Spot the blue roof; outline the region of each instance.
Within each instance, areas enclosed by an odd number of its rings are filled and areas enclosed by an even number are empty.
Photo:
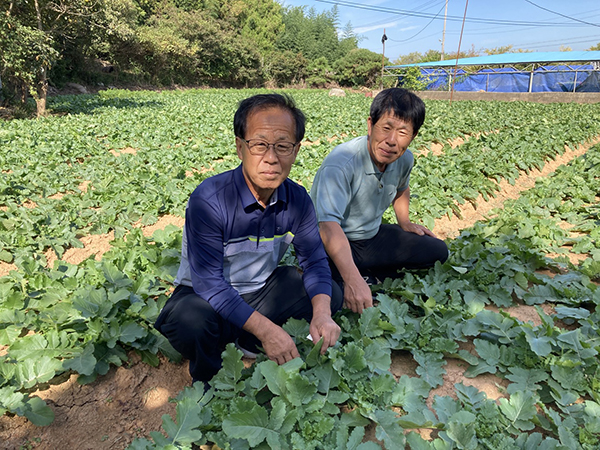
[[[516,64],[547,63],[570,62],[583,62],[600,61],[600,51],[573,51],[569,52],[541,52],[519,53],[509,53],[458,59],[458,66],[477,65],[493,65]],[[386,66],[387,69],[411,67],[454,67],[457,63],[456,59],[449,60],[428,62],[390,66]]]

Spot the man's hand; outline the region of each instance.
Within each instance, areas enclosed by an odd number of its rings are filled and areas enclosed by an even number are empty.
[[[364,309],[373,306],[373,302],[371,290],[364,279],[360,276],[346,282],[345,280],[344,289],[344,302],[346,307],[357,313],[362,314]]]
[[[403,222],[398,225],[405,231],[414,233],[420,236],[427,235],[437,238],[435,234],[425,226],[407,221],[409,222]]]
[[[287,332],[257,311],[254,311],[250,316],[242,328],[251,333],[260,340],[267,356],[278,364],[282,364],[299,356],[295,343]]]
[[[320,222],[320,232],[326,251],[335,264],[341,275],[344,281],[344,305],[352,310],[353,312],[362,313],[363,309],[373,306],[372,294],[370,289],[361,275],[353,260],[350,244],[339,223],[326,221],[327,222]]]
[[[267,336],[267,337],[261,340],[263,347],[268,358],[276,362],[280,365],[293,359],[300,356],[293,340],[288,333],[278,326],[274,326]]]
[[[337,323],[332,319],[330,315],[314,315],[309,328],[311,337],[316,344],[323,337],[323,342],[320,352],[323,355],[328,348],[334,346],[339,337],[341,330]]]

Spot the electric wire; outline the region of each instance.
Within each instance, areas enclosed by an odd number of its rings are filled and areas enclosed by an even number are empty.
[[[389,38],[388,39],[393,42],[401,43],[402,42],[406,42],[411,40],[415,37],[417,36],[425,30],[441,13],[445,6],[446,5],[442,5],[442,7],[434,17],[418,32],[409,38],[401,40],[396,40]]]
[[[424,13],[408,10],[402,10],[390,8],[365,5],[348,1],[332,0],[315,0],[319,2],[367,10],[405,16],[425,18],[431,18],[436,16],[430,13]],[[560,26],[573,27],[582,26],[585,24],[558,22],[543,22],[521,21],[516,21],[500,19],[489,19],[472,17],[467,19],[467,22],[496,25],[519,26],[554,27]],[[462,18],[457,16],[447,15],[446,18],[449,21],[458,21],[462,22]]]
[[[600,27],[600,24],[596,24],[578,19],[558,12],[541,6],[529,0],[524,0],[528,3],[538,8],[556,15],[578,22],[588,25],[598,27]]]

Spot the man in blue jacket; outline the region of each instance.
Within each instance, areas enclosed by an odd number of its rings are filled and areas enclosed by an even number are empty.
[[[323,338],[322,353],[337,342],[341,329],[332,319],[332,314],[342,307],[342,293],[336,283],[332,283],[327,257],[321,241],[312,202],[305,189],[287,178],[298,151],[305,129],[305,117],[290,97],[277,94],[261,94],[241,101],[233,119],[237,153],[242,163],[237,168],[209,178],[202,182],[191,195],[186,210],[181,262],[175,282],[176,287],[154,325],[183,356],[189,359],[190,373],[194,381],[208,382],[222,366],[221,354],[226,344],[235,341],[243,349],[262,347],[269,358],[281,364],[299,356],[295,342],[281,326],[290,318],[305,319],[310,322],[310,333],[314,343]],[[277,266],[290,244],[293,244],[302,272],[291,266]]]

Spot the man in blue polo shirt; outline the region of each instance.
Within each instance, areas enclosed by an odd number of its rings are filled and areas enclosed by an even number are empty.
[[[419,97],[403,88],[384,89],[373,100],[367,122],[368,135],[359,137],[336,147],[326,157],[316,175],[310,195],[314,202],[322,239],[330,259],[334,280],[343,283],[345,304],[355,312],[362,313],[363,309],[374,305],[368,282],[399,277],[398,270],[426,268],[434,265],[436,261],[444,262],[448,256],[448,246],[425,227],[409,221],[409,180],[414,158],[408,147],[418,132],[425,119],[425,105]],[[398,224],[382,224],[383,213],[392,204]]]
[[[227,343],[235,341],[243,349],[262,347],[269,358],[281,364],[299,356],[295,342],[281,327],[290,317],[310,321],[310,333],[314,343],[323,338],[322,353],[336,343],[341,330],[330,316],[342,307],[342,293],[336,283],[332,283],[327,257],[321,241],[312,202],[305,189],[287,178],[298,151],[305,129],[305,117],[290,97],[277,94],[262,94],[241,101],[233,119],[237,153],[242,163],[236,169],[211,177],[202,182],[191,195],[186,210],[181,263],[175,282],[176,287],[154,325],[188,361],[193,381],[209,382],[222,365],[221,353]],[[302,272],[291,266],[277,266],[290,244],[293,244]]]

